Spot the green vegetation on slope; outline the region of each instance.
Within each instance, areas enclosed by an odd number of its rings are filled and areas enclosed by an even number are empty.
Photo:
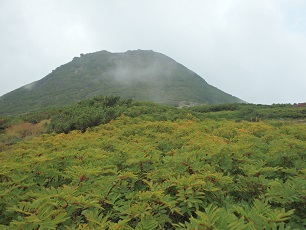
[[[151,51],[130,51],[123,53],[112,53],[105,51],[82,55],[68,63],[59,67],[42,79],[20,88],[5,95],[0,98],[0,116],[5,115],[15,115],[31,111],[40,110],[49,107],[56,107],[66,105],[88,98],[98,95],[110,96],[111,95],[118,95],[123,98],[132,98],[136,100],[158,102],[156,103],[178,106],[182,104],[193,104],[230,103],[241,102],[238,98],[231,96],[208,84],[198,75],[165,55]]]
[[[180,109],[148,103],[133,102],[127,104],[116,97],[91,99],[78,104],[79,110],[74,105],[63,108],[50,118],[59,121],[60,114],[82,115],[81,110],[91,104],[102,114],[108,108],[113,108],[121,114],[108,123],[78,131],[58,134],[54,133],[40,135],[31,140],[25,140],[6,147],[0,154],[0,225],[2,229],[151,229],[290,229],[301,229],[306,227],[306,186],[306,123],[290,120],[269,119],[260,121],[249,116],[237,117],[240,109],[229,109],[232,105],[211,107]],[[276,110],[283,111],[279,116],[299,114],[298,119],[305,119],[303,109],[287,105],[281,106],[270,106],[270,113],[274,115]],[[252,105],[255,111],[268,114],[269,107]],[[106,104],[112,99],[114,103]]]
[[[229,119],[237,121],[246,121],[257,122],[261,120],[276,119],[283,121],[290,119],[294,119],[298,122],[303,123],[306,117],[306,109],[303,107],[299,107],[288,104],[281,104],[269,106],[265,105],[241,104],[226,104],[197,106],[180,109],[169,106],[164,106],[149,102],[139,102],[128,99],[121,99],[117,96],[101,97],[103,96],[97,96],[68,106],[55,108],[33,112],[20,116],[0,117],[0,150],[24,139],[30,139],[42,133],[54,132],[59,133],[67,133],[73,130],[81,130],[83,133],[87,128],[106,123],[115,118],[123,114],[130,117],[138,117],[145,120],[156,121],[176,121],[177,119],[186,118],[188,114],[198,119],[202,120],[207,118],[212,119]]]
[[[194,116],[209,118],[220,118],[233,119],[237,121],[245,120],[254,122],[262,120],[273,119],[279,119],[283,120],[288,119],[306,119],[306,107],[297,107],[296,105],[286,104],[261,105],[249,104],[237,104],[227,104],[211,105],[197,106],[186,108],[184,109],[198,115]]]
[[[95,97],[91,99],[84,100],[76,104],[71,105],[64,108],[55,116],[53,116],[50,124],[49,129],[52,132],[63,133],[67,133],[73,130],[80,130],[83,132],[85,132],[87,128],[107,123],[122,114],[127,108],[131,104],[132,100],[128,99],[120,100],[120,97],[116,96],[115,97],[109,96],[111,97]]]

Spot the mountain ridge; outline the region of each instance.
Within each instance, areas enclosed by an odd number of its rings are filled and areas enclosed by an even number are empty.
[[[143,50],[127,51],[123,53],[112,53],[105,50],[92,53],[82,54],[69,62],[60,66],[43,78],[12,91],[0,97],[0,115],[18,114],[53,106],[60,106],[98,95],[117,95],[124,98],[133,98],[137,100],[150,101],[162,104],[181,106],[188,104],[205,104],[242,102],[241,100],[210,85],[200,76],[168,56],[151,50]]]

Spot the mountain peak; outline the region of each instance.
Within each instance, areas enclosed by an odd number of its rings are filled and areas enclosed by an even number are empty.
[[[38,81],[31,83],[0,97],[0,104],[1,108],[0,115],[15,114],[41,109],[47,107],[64,105],[100,94],[105,96],[116,95],[126,98],[133,98],[137,100],[151,101],[163,104],[178,106],[184,104],[198,104],[236,102],[242,102],[238,98],[231,96],[208,84],[205,80],[195,73],[164,54],[149,50],[129,50],[123,53],[112,53],[105,50],[86,54],[80,54],[80,57],[75,57],[72,61],[57,68],[45,77]]]

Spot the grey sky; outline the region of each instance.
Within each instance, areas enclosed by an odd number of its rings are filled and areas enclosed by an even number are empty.
[[[42,78],[57,67],[70,61],[79,54],[105,50],[112,52],[124,52],[128,50],[147,49],[163,53],[199,74],[211,85],[251,103],[260,103],[264,104],[306,102],[306,0],[167,0],[87,0],[0,0],[0,46],[1,50],[0,63],[0,95]]]

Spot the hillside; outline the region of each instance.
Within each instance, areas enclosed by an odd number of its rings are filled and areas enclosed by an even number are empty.
[[[22,118],[32,120],[36,124],[22,123],[5,127],[0,136],[12,135],[13,130],[20,132],[22,138],[8,143],[0,148],[0,229],[290,229],[304,229],[306,225],[305,219],[306,175],[306,138],[305,109],[287,105],[261,106],[245,104],[203,106],[181,109],[149,103],[121,100],[117,97],[96,97],[53,111],[45,111]],[[49,120],[50,133],[41,134],[44,120]]]
[[[83,55],[76,57],[70,62],[59,67],[40,80],[22,87],[0,97],[0,115],[19,114],[44,108],[64,105],[97,95],[117,95],[123,98],[132,98],[137,100],[157,102],[157,103],[177,106],[195,104],[230,103],[241,102],[241,100],[226,93],[210,85],[202,78],[198,75],[172,59],[162,54],[151,51],[136,50],[138,51],[128,51],[124,53],[111,53],[106,51],[102,51]]]

